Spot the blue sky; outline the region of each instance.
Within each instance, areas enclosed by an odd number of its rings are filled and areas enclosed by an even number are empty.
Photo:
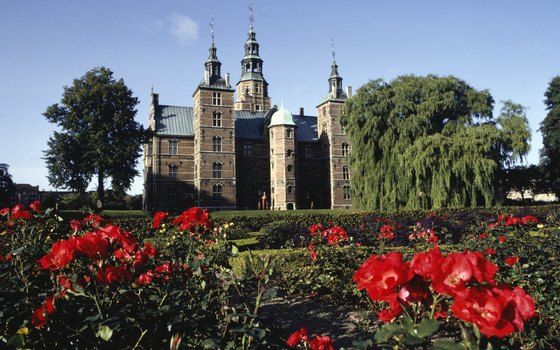
[[[542,141],[538,128],[546,113],[542,100],[549,81],[560,72],[560,0],[465,1],[398,1],[350,0],[344,1],[254,0],[254,26],[264,62],[264,73],[273,103],[283,100],[285,106],[295,112],[304,107],[307,114],[315,114],[315,106],[327,92],[331,60],[331,37],[335,42],[337,63],[345,85],[351,85],[354,90],[372,79],[382,78],[388,81],[402,74],[455,75],[477,89],[488,89],[496,101],[496,115],[501,107],[499,101],[509,99],[528,107],[527,113],[533,133],[532,149],[527,162],[537,164]],[[203,77],[203,64],[207,56],[210,39],[209,23],[214,17],[216,45],[223,72],[230,72],[234,84],[240,77],[240,62],[249,25],[248,1],[234,0],[152,0],[51,0],[2,0],[0,4],[0,21],[3,29],[0,38],[0,163],[8,163],[15,182],[39,185],[41,189],[51,189],[42,155],[49,137],[56,128],[41,115],[48,106],[60,101],[64,87],[94,67],[105,66],[112,70],[116,78],[122,78],[139,100],[137,121],[147,126],[150,93],[152,86],[163,104],[192,106],[192,92]],[[137,178],[130,192],[141,193],[141,178]]]

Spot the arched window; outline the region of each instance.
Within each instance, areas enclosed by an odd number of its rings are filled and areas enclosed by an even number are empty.
[[[168,142],[169,146],[169,154],[172,155],[176,155],[178,152],[178,140],[174,139],[170,139]]]
[[[342,168],[343,178],[345,180],[349,180],[350,175],[349,172],[349,167],[346,165],[345,164]]]
[[[342,142],[342,156],[347,156],[349,152],[349,147],[348,143],[344,142],[343,144]]]
[[[288,185],[287,188],[287,192],[288,194],[292,194],[293,192],[293,187],[292,185]]]
[[[217,184],[213,185],[213,200],[221,200],[222,198],[222,189],[224,187],[220,184]]]
[[[287,172],[290,173],[292,172],[293,167],[290,163],[288,166],[287,164]]]
[[[174,164],[170,164],[168,167],[168,175],[169,179],[174,180],[177,178],[177,166]]]
[[[290,149],[288,149],[286,154],[288,158],[289,157],[292,157],[293,153],[294,152]]]
[[[221,113],[218,111],[214,111],[213,113],[212,126],[215,127],[220,127],[222,126],[222,122]]]
[[[222,163],[218,162],[214,162],[213,165],[213,178],[222,178]]]
[[[222,150],[222,138],[219,136],[214,136],[213,139],[213,151],[216,152],[221,152]]]
[[[344,200],[349,200],[351,199],[350,186],[348,185],[344,185],[343,188],[343,196]]]

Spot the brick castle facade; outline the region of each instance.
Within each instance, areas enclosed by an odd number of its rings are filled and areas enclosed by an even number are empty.
[[[265,209],[282,210],[316,208],[351,208],[350,169],[347,158],[350,147],[339,119],[344,101],[352,94],[349,87],[344,91],[336,62],[333,55],[328,93],[317,107],[317,116],[305,115],[303,108],[294,115],[283,107],[271,106],[267,82],[263,75],[263,62],[259,54],[259,46],[252,24],[245,45],[245,54],[241,63],[242,75],[235,88],[231,86],[229,74],[222,77],[221,66],[213,39],[204,68],[204,78],[193,93],[193,107],[161,105],[158,94],[151,93],[149,127],[153,133],[144,150],[144,210],[180,211],[194,205],[216,210],[239,209]]]

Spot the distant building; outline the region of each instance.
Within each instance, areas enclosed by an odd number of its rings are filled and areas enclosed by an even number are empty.
[[[15,184],[15,191],[13,201],[14,204],[21,204],[28,205],[32,203],[40,198],[39,186],[33,186],[29,184]]]
[[[347,158],[350,146],[339,119],[344,101],[352,94],[349,86],[344,92],[334,55],[327,94],[317,105],[317,116],[306,115],[303,108],[295,115],[282,107],[271,106],[267,83],[263,74],[263,61],[259,54],[259,45],[251,23],[245,46],[245,54],[241,62],[241,76],[235,87],[231,86],[229,73],[223,78],[213,37],[201,82],[194,90],[192,107],[164,105],[160,103],[158,94],[151,92],[149,127],[153,132],[153,136],[144,148],[144,210],[180,210],[195,205],[211,209],[269,209],[278,210],[312,208],[351,208],[350,169]]]

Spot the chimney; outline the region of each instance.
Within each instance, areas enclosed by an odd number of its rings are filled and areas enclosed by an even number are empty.
[[[228,87],[229,89],[230,85],[230,73],[226,73],[225,78],[226,87]]]
[[[300,112],[299,113],[302,118],[304,115],[304,107],[300,107]]]
[[[347,98],[351,98],[352,96],[352,88],[351,86],[347,86],[346,88],[346,92]]]
[[[159,94],[151,92],[151,105],[155,106],[153,107],[156,108],[159,104]]]

